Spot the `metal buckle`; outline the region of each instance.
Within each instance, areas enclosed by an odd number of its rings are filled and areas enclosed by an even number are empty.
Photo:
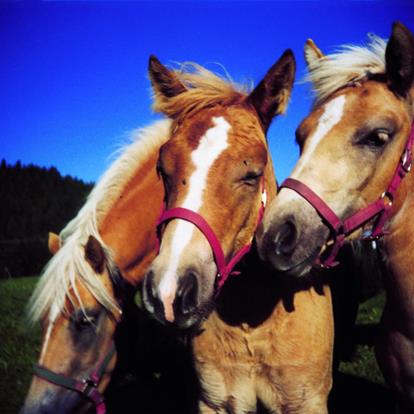
[[[410,172],[410,171],[412,167],[412,159],[411,152],[410,150],[406,148],[401,158],[401,163],[402,167],[407,173]]]
[[[381,194],[380,198],[383,199],[388,198],[388,206],[391,207],[393,203],[393,201],[394,199],[392,194],[386,191],[385,191]]]
[[[370,241],[375,243],[375,242],[380,240],[380,239],[384,237],[385,234],[382,232],[380,232],[380,233],[374,236],[371,234],[367,236],[363,236],[362,239],[363,240],[365,240]]]
[[[85,396],[89,396],[91,392],[92,391],[98,387],[98,384],[97,384],[92,380],[89,378],[85,378],[87,379],[83,379],[82,382],[84,385],[81,391]]]
[[[262,203],[264,207],[266,207],[267,201],[267,193],[265,189],[262,193]]]

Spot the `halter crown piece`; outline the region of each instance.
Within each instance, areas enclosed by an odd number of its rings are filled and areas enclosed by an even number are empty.
[[[239,272],[232,271],[236,265],[249,251],[252,245],[252,241],[245,245],[226,263],[225,256],[221,244],[214,231],[205,219],[198,213],[182,207],[176,207],[162,212],[158,220],[157,227],[157,235],[160,246],[161,240],[161,225],[164,223],[173,219],[181,219],[189,222],[196,226],[203,234],[209,243],[212,250],[215,262],[217,267],[216,284],[217,293],[219,291],[229,276],[239,274]],[[262,181],[262,194],[255,231],[262,221],[267,199],[267,194],[265,188],[264,175]]]
[[[290,178],[286,179],[279,188],[288,188],[295,191],[311,204],[326,225],[330,228],[333,239],[333,244],[330,248],[325,258],[318,258],[316,263],[326,268],[331,268],[338,264],[336,257],[345,240],[345,237],[357,229],[361,227],[370,220],[376,218],[371,232],[363,239],[376,240],[385,235],[384,227],[390,218],[389,213],[397,190],[402,180],[411,169],[413,158],[412,149],[414,141],[414,123],[413,123],[401,157],[392,179],[388,187],[376,201],[363,208],[342,221],[334,212],[318,195],[305,184],[296,179]]]

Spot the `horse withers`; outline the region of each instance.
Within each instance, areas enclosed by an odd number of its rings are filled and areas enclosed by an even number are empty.
[[[160,251],[147,273],[143,287],[143,298],[147,309],[164,324],[192,329],[193,356],[201,391],[199,409],[201,413],[244,413],[256,411],[258,399],[270,412],[327,413],[326,402],[331,385],[331,372],[333,331],[329,288],[322,283],[282,284],[276,275],[262,264],[253,250],[245,255],[239,265],[240,276],[232,275],[224,282],[236,261],[241,258],[260,224],[265,191],[270,202],[276,195],[276,183],[266,137],[267,130],[273,117],[285,109],[294,78],[294,60],[291,52],[286,52],[251,93],[242,93],[214,78],[203,79],[170,71],[157,63],[150,75],[156,94],[156,107],[175,119],[170,140],[161,148],[158,169],[163,179],[166,193],[166,206],[159,219]],[[207,93],[201,89],[197,95],[200,100],[197,106],[190,99],[195,93],[187,84],[197,88],[203,82],[214,88]],[[213,100],[221,89],[222,97]],[[188,115],[186,120],[180,116],[183,111]]]
[[[301,276],[307,273],[315,263],[330,266],[335,265],[335,256],[343,241],[365,236],[375,239],[387,265],[388,273],[385,279],[387,301],[382,318],[380,335],[376,349],[378,362],[388,383],[404,399],[414,403],[414,369],[411,361],[414,354],[414,304],[412,297],[414,293],[412,253],[414,237],[410,212],[413,207],[413,176],[410,172],[412,161],[414,103],[414,36],[402,23],[394,23],[388,42],[374,36],[367,47],[348,46],[341,53],[325,56],[311,40],[304,46],[310,78],[316,92],[316,99],[311,112],[298,127],[295,135],[301,151],[300,158],[291,175],[270,207],[264,220],[264,232],[259,239],[259,249],[263,258],[267,260],[279,271],[288,276]]]

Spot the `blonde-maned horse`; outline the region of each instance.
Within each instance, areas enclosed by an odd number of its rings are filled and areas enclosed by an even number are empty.
[[[166,193],[166,207],[159,221],[161,245],[159,253],[149,269],[143,285],[143,298],[147,309],[161,322],[187,328],[201,324],[192,339],[194,361],[201,388],[199,407],[200,413],[237,414],[256,412],[258,399],[271,413],[327,413],[327,398],[331,385],[331,371],[333,335],[330,290],[321,280],[284,284],[275,273],[264,267],[253,250],[240,261],[241,276],[232,276],[224,283],[234,264],[246,251],[260,222],[264,188],[270,201],[276,196],[276,182],[265,134],[274,116],[284,111],[293,84],[295,67],[293,55],[288,50],[270,69],[264,78],[250,94],[231,91],[227,100],[214,102],[202,108],[189,104],[185,85],[171,72],[160,66],[150,74],[159,102],[156,107],[175,119],[171,137],[161,148],[158,168],[163,179]],[[177,116],[182,105],[187,108],[187,117]]]
[[[33,322],[41,321],[43,334],[41,351],[36,370],[21,414],[52,412],[57,413],[80,413],[91,408],[93,403],[98,413],[104,410],[102,394],[108,383],[116,360],[114,345],[115,328],[122,317],[123,286],[128,284],[136,288],[157,250],[157,240],[154,229],[164,196],[163,185],[157,175],[155,166],[160,146],[169,138],[171,120],[162,120],[136,133],[133,141],[106,172],[91,193],[86,203],[75,218],[67,225],[59,236],[50,236],[49,248],[54,255],[43,273],[30,302],[30,317]]]
[[[376,349],[377,360],[389,385],[405,400],[411,402],[411,413],[414,405],[414,265],[413,261],[414,231],[411,213],[414,207],[414,174],[410,172],[412,161],[414,102],[414,36],[402,23],[394,23],[389,41],[373,36],[367,47],[348,46],[339,53],[325,56],[310,39],[305,47],[310,79],[316,92],[316,100],[311,112],[298,127],[296,137],[301,150],[301,156],[289,179],[283,184],[280,193],[268,209],[264,222],[264,234],[259,240],[259,252],[278,270],[286,275],[299,276],[307,273],[318,257],[319,263],[332,265],[336,252],[345,239],[360,237],[363,232],[376,239],[387,267],[385,282],[387,299]]]

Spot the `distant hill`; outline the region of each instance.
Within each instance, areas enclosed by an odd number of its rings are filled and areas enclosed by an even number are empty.
[[[19,276],[25,276],[38,273],[50,257],[47,248],[47,238],[49,230],[58,233],[76,214],[85,201],[88,194],[94,185],[69,176],[62,176],[55,167],[43,168],[31,164],[24,167],[19,161],[10,166],[3,158],[0,165],[0,277]]]

